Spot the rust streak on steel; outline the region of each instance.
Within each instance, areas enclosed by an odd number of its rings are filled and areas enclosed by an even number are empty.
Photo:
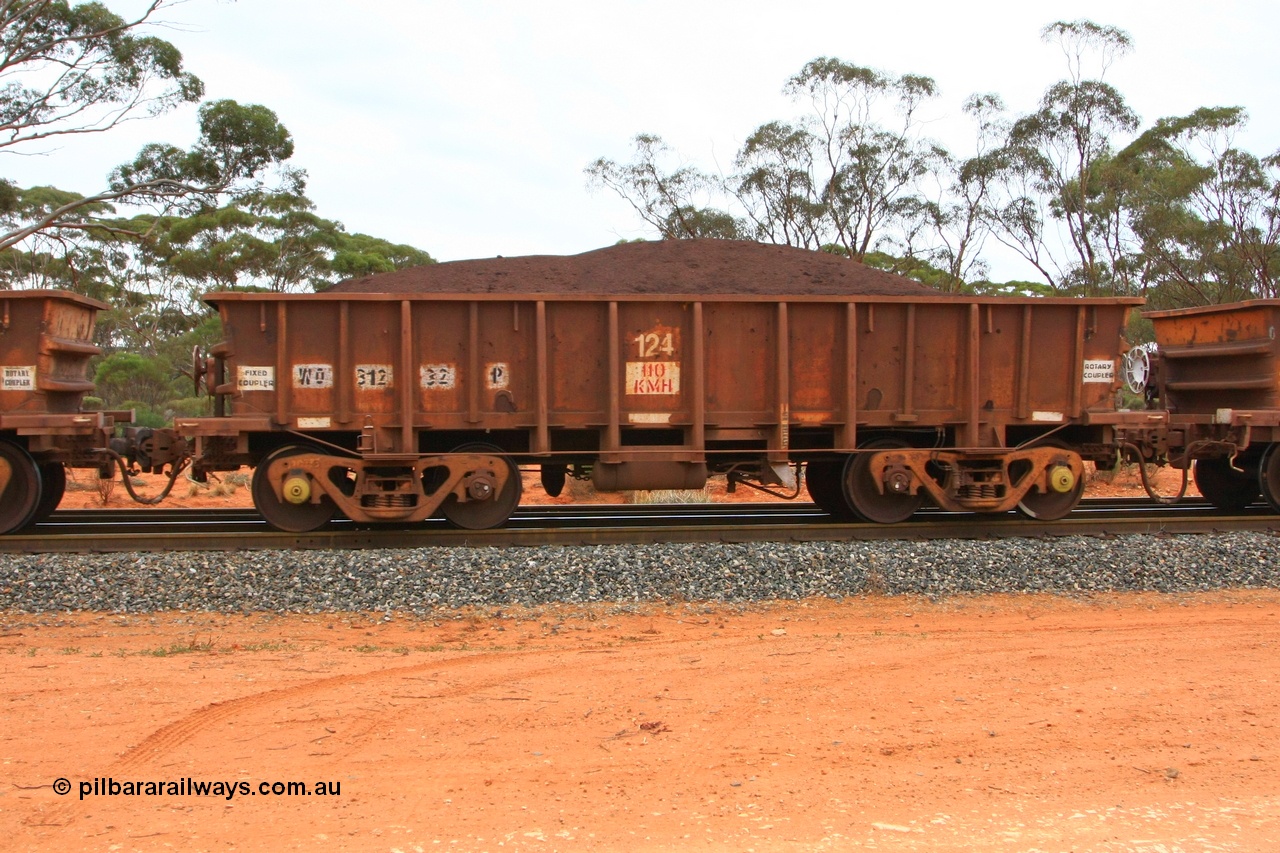
[[[705,333],[703,303],[700,301],[693,304],[693,344],[692,348],[693,390],[693,410],[692,437],[693,445],[700,449],[705,447],[706,407],[706,378]]]
[[[603,450],[608,451],[617,451],[621,444],[621,434],[620,421],[621,417],[620,402],[621,388],[620,338],[618,304],[617,300],[611,300],[608,305],[608,385],[608,421]]]
[[[850,451],[856,447],[858,408],[857,396],[858,382],[858,350],[857,303],[851,301],[846,304],[845,317],[845,365],[843,389],[844,421],[837,446]]]
[[[466,380],[468,395],[468,408],[467,421],[474,424],[480,422],[480,387],[482,380],[480,368],[479,325],[479,303],[472,299],[469,303],[468,324],[468,367]]]
[[[975,303],[970,306],[966,383],[968,395],[968,406],[966,432],[964,443],[971,447],[978,447],[980,443],[980,384],[981,380],[980,365],[981,325],[979,305]]]
[[[350,335],[350,302],[345,300],[340,303],[339,316],[339,330],[338,373],[334,385],[338,398],[338,423],[347,424],[353,420],[352,411],[353,405],[352,396],[353,392],[351,375],[352,371]]]
[[[414,365],[411,304],[407,299],[400,302],[400,392],[401,426],[400,453],[416,452],[417,448],[415,440],[415,384],[411,379]]]
[[[899,419],[903,421],[915,421],[914,404],[915,378],[916,305],[912,303],[907,305],[906,316],[905,341],[902,354],[903,370],[902,378],[903,384],[903,398],[901,415]]]
[[[1017,379],[1017,395],[1015,407],[1015,416],[1019,419],[1027,419],[1030,415],[1030,365],[1032,337],[1032,306],[1028,304],[1023,304],[1021,311],[1020,357],[1018,361],[1016,373]]]
[[[778,301],[776,315],[777,338],[776,345],[776,403],[775,408],[777,423],[773,445],[769,458],[771,462],[787,462],[786,452],[790,443],[790,337],[788,307],[786,301]]]
[[[546,304],[545,300],[537,300],[535,310],[536,386],[536,425],[532,449],[534,453],[545,454],[550,452],[549,417],[549,377]],[[518,313],[516,325],[518,329]]]
[[[276,332],[276,369],[275,386],[277,407],[276,424],[283,426],[291,425],[288,412],[291,383],[290,377],[282,374],[282,369],[291,364],[288,357],[287,303],[282,301],[277,303]]]
[[[1076,327],[1073,362],[1071,366],[1070,399],[1070,417],[1079,418],[1082,409],[1081,392],[1084,366],[1083,362],[1086,308],[1082,305],[1076,309]]]

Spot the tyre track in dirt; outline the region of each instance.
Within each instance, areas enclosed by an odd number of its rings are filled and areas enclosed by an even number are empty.
[[[447,661],[439,661],[353,675],[341,675],[248,695],[208,705],[155,731],[140,743],[128,749],[112,768],[127,771],[155,761],[165,754],[178,748],[216,723],[235,717],[241,717],[282,703],[306,699],[348,688],[407,678],[419,674],[461,668],[472,662],[472,655]],[[440,699],[466,695],[482,689],[490,689],[505,683],[506,678],[490,678],[475,684],[461,684],[424,698]],[[551,668],[543,668],[532,672],[548,672]]]
[[[337,675],[211,703],[161,727],[121,754],[111,769],[131,770],[156,760],[181,746],[217,723],[263,711],[280,704],[318,697],[345,689],[445,672],[454,674],[483,659],[488,668],[499,662],[517,662],[523,659],[547,656],[547,651],[535,648],[465,652],[454,658],[361,673]],[[496,676],[469,683],[460,683],[434,693],[402,697],[418,701],[455,699],[521,681],[552,675],[559,677],[565,675],[564,657],[603,652],[626,653],[642,649],[655,650],[686,642],[684,638],[659,639],[645,638],[642,645],[612,648],[561,649],[551,653],[558,662]]]

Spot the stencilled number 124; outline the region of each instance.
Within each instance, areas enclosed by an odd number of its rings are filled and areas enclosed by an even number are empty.
[[[661,334],[653,332],[639,334],[633,341],[637,345],[639,358],[652,358],[662,354],[668,356],[673,356],[675,352],[673,334],[669,333]]]

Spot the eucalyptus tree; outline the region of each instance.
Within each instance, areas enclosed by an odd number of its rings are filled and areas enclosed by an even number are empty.
[[[1134,256],[1141,259],[1141,280],[1155,303],[1172,307],[1217,303],[1250,298],[1274,298],[1280,294],[1280,152],[1261,158],[1237,147],[1234,140],[1249,118],[1241,107],[1205,107],[1184,116],[1161,119],[1115,157],[1111,169],[1114,184],[1122,188],[1134,244]]]
[[[746,212],[752,240],[818,250],[829,239],[828,208],[824,201],[815,164],[816,137],[804,126],[774,120],[759,127],[746,139],[735,160],[734,192]]]
[[[339,227],[333,237],[332,255],[328,263],[328,272],[316,278],[313,283],[318,291],[342,280],[435,263],[435,259],[427,252],[407,244],[400,244],[362,233],[347,233]]]
[[[1042,40],[1060,45],[1067,61],[1069,77],[1048,87],[1035,110],[1012,123],[1004,149],[999,153],[1000,169],[992,217],[996,236],[1035,266],[1053,287],[1097,294],[1113,288],[1114,275],[1105,240],[1110,213],[1091,203],[1100,186],[1097,165],[1110,157],[1115,136],[1132,133],[1140,122],[1120,92],[1102,78],[1115,60],[1132,51],[1132,40],[1125,31],[1084,20],[1051,23],[1042,30]],[[1085,78],[1086,59],[1094,58],[1098,77]]]
[[[880,244],[918,227],[926,215],[919,192],[922,179],[946,161],[947,153],[924,137],[917,111],[922,103],[937,93],[933,79],[916,75],[895,76],[825,56],[811,61],[787,81],[783,91],[797,101],[807,102],[809,110],[793,121],[769,121],[750,133],[735,157],[733,174],[727,177],[712,175],[682,161],[656,134],[637,135],[633,160],[625,165],[603,157],[586,167],[591,187],[608,187],[628,202],[640,217],[664,239],[699,237],[743,238],[813,249],[827,248],[860,260]]]
[[[998,94],[973,94],[964,102],[963,111],[974,122],[974,146],[972,155],[966,158],[943,155],[932,173],[932,192],[926,192],[918,203],[920,212],[901,244],[902,254],[926,261],[942,274],[930,276],[930,283],[946,291],[970,290],[968,282],[983,281],[989,273],[989,266],[981,253],[991,229],[991,207],[994,188],[1004,163],[1000,149],[1010,126],[1004,117],[1005,107]]]
[[[165,113],[180,105],[198,103],[204,94],[203,82],[184,69],[181,53],[170,43],[147,32],[157,13],[177,0],[152,0],[136,15],[125,19],[97,1],[72,5],[66,0],[14,0],[0,3],[0,151],[32,152],[56,138],[108,132],[124,123]],[[188,212],[211,205],[227,195],[256,188],[261,173],[291,157],[294,142],[275,114],[265,107],[221,100],[204,103],[198,111],[199,139],[189,150],[158,143],[146,144],[134,159],[111,170],[99,190],[88,194],[70,194],[58,204],[36,210],[23,203],[24,190],[0,176],[0,251],[18,246],[35,235],[57,229],[65,232],[103,227],[103,204],[147,204],[162,212]]]
[[[83,229],[47,229],[32,235],[19,245],[0,251],[0,289],[58,288],[71,290],[100,299],[108,298],[108,290],[102,287],[104,265],[108,262],[101,244]],[[0,220],[35,219],[81,198],[79,194],[46,185],[24,189],[11,188],[8,212]],[[85,213],[96,216],[110,215],[113,209],[110,205],[101,203],[87,207]]]
[[[729,213],[709,206],[709,200],[722,192],[722,184],[717,178],[688,164],[668,164],[676,155],[661,138],[653,134],[641,133],[634,138],[635,153],[632,163],[624,164],[602,157],[591,163],[585,170],[591,188],[608,188],[627,201],[643,221],[656,230],[662,239],[684,239],[700,237],[734,239],[744,236],[743,224]]]
[[[815,194],[811,197],[821,205],[821,242],[839,247],[847,255],[860,261],[883,239],[912,229],[913,221],[921,212],[920,181],[943,163],[947,152],[924,136],[918,114],[921,104],[938,94],[933,78],[910,74],[895,76],[834,58],[822,57],[812,60],[787,82],[784,91],[796,101],[807,100],[811,111],[798,124],[810,151],[801,154],[795,144],[777,151],[792,154],[791,160],[777,162],[778,178],[786,180],[785,172],[807,170]],[[811,212],[807,206],[795,206],[797,229],[802,229]],[[740,190],[739,199],[748,207],[761,196]]]

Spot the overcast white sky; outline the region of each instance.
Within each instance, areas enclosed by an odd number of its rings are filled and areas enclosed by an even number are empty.
[[[1167,0],[936,2],[668,0],[570,2],[389,0],[187,0],[162,14],[175,27],[162,31],[206,84],[208,97],[262,103],[276,111],[297,142],[294,163],[309,172],[309,193],[320,214],[356,231],[418,246],[440,260],[506,255],[577,253],[648,234],[623,200],[587,188],[583,168],[598,156],[629,161],[636,132],[654,132],[704,170],[728,169],[743,138],[764,121],[793,118],[799,110],[780,93],[785,80],[812,58],[826,55],[889,72],[931,75],[943,93],[924,110],[940,140],[961,154],[969,138],[959,107],[971,93],[994,91],[1016,112],[1029,111],[1045,88],[1066,75],[1062,53],[1038,39],[1040,27],[1054,20],[1085,18],[1126,29],[1137,48],[1107,75],[1146,123],[1209,105],[1245,105],[1253,118],[1243,147],[1262,155],[1280,148],[1280,120],[1273,95],[1280,80],[1280,3],[1271,0],[1226,0],[1214,3]],[[193,110],[178,116],[48,148],[47,157],[6,157],[0,172],[24,185],[50,184],[87,193],[100,189],[108,171],[154,139],[189,146],[195,134]],[[121,15],[142,5],[136,0],[104,0]],[[993,271],[998,279],[1026,274],[1002,261]]]

